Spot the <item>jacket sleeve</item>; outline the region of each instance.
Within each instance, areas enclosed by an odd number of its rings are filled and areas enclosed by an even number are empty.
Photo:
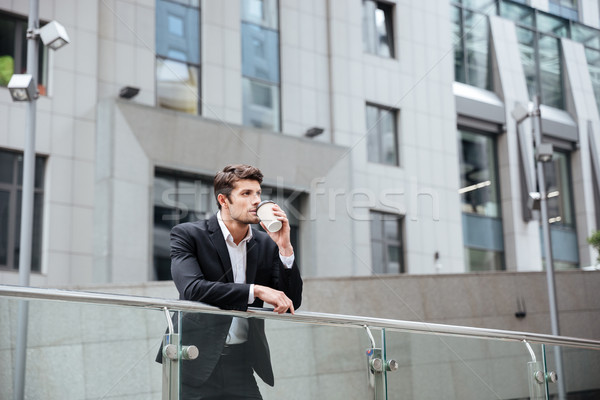
[[[180,299],[202,302],[225,309],[231,309],[243,311],[247,310],[250,285],[228,282],[222,272],[218,259],[210,259],[207,248],[203,248],[192,236],[185,224],[181,224],[174,227],[171,231],[171,271],[174,282],[180,294]],[[207,274],[211,274],[214,279],[208,279]],[[206,259],[199,260],[203,255]]]
[[[294,309],[298,309],[301,304],[302,298],[303,282],[295,259],[291,269],[285,268],[279,256],[279,251],[276,246],[274,259],[273,272],[274,272],[273,279],[275,283],[275,288],[284,292],[287,297],[291,299],[294,305]]]

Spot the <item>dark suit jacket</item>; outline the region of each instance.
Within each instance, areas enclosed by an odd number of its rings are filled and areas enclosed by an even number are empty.
[[[266,233],[253,229],[253,236],[247,244],[246,284],[234,284],[233,272],[226,244],[216,216],[206,220],[181,224],[174,227],[171,232],[171,270],[174,282],[180,294],[180,299],[202,302],[225,309],[246,311],[248,307],[249,288],[252,283],[267,286],[284,292],[292,301],[296,310],[300,306],[303,284],[295,261],[292,269],[286,269],[281,262],[278,247]],[[232,318],[224,316],[198,313],[188,313],[182,318],[181,341],[183,345],[196,345],[201,353],[196,360],[182,362],[182,383],[198,387],[207,380],[218,361],[226,339]],[[249,321],[248,346],[251,352],[251,365],[264,382],[272,386],[274,382],[268,345],[264,331],[264,320],[251,318]],[[252,307],[263,307],[263,301],[257,298]]]

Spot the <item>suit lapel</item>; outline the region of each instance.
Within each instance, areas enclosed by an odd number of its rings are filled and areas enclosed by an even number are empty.
[[[216,214],[209,219],[208,224],[209,232],[210,232],[209,236],[218,254],[221,261],[221,266],[223,270],[223,276],[225,276],[227,282],[234,282],[232,267],[231,262],[227,248],[227,245],[223,236],[223,234],[218,223]]]
[[[255,278],[257,270],[258,250],[258,242],[254,234],[247,244],[246,272],[246,283],[250,284],[255,283]]]

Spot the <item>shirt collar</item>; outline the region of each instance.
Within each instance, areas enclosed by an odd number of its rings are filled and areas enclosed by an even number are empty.
[[[229,242],[234,243],[233,237],[227,227],[222,218],[220,210],[217,213],[217,218],[221,231],[226,242]],[[246,242],[251,239],[253,235],[251,226],[249,226],[247,235],[242,240],[240,243]]]

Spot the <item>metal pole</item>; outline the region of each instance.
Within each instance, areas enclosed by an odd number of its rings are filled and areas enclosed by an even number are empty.
[[[36,100],[32,99],[27,105],[27,115],[23,164],[22,200],[21,209],[19,268],[19,285],[29,287],[32,253],[33,217],[34,205],[35,150],[36,114]],[[25,384],[28,317],[28,301],[22,299],[19,304],[17,342],[15,366],[14,391],[14,400],[24,400]],[[32,33],[39,27],[39,0],[30,0],[27,37],[27,73],[33,76],[35,84],[37,84],[38,58],[38,37]]]
[[[541,219],[542,235],[544,247],[544,253],[550,314],[552,334],[556,336],[560,336],[554,272],[553,265],[550,230],[548,218],[546,185],[544,165],[543,161],[537,159],[536,164],[537,179],[540,196]],[[534,141],[536,150],[542,144],[540,102],[539,96],[534,96],[534,103],[533,117]],[[557,384],[558,388],[559,399],[565,399],[564,377],[562,367],[561,347],[554,346],[556,369],[558,380]]]

